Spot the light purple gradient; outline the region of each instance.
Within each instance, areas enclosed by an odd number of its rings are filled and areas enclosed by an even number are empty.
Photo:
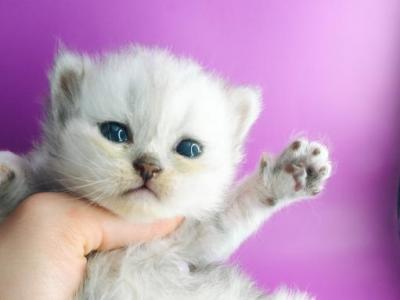
[[[233,258],[263,287],[271,289],[283,283],[308,290],[320,299],[400,299],[400,251],[395,215],[397,182],[399,178],[400,102],[400,0],[346,0],[324,1],[317,0],[201,1],[167,1],[159,0],[135,1],[85,1],[49,0],[23,1],[1,0],[0,5],[0,147],[19,152],[27,151],[38,137],[42,98],[47,94],[46,72],[50,66],[58,38],[70,47],[90,52],[111,49],[133,42],[170,47],[175,53],[191,56],[237,83],[251,83],[261,86],[264,92],[264,112],[253,130],[248,143],[248,157],[241,174],[252,169],[263,151],[278,152],[296,132],[303,132],[313,138],[321,138],[331,146],[335,172],[324,193],[319,199],[291,207],[272,218],[259,233],[248,241]]]

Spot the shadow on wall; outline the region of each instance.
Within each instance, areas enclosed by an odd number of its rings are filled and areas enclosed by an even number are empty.
[[[398,232],[400,236],[400,178],[399,180],[398,188],[397,203],[397,209],[398,225]]]
[[[398,232],[398,233],[400,237],[400,161],[396,161],[399,165],[398,166],[398,178],[397,199],[397,208]],[[397,148],[395,152],[397,154],[398,158],[398,160],[400,160],[400,122],[398,121],[396,125],[397,125],[398,130],[397,131],[397,135],[395,138],[397,139],[397,143],[394,144],[397,145]],[[399,89],[398,94],[399,101],[397,109],[398,115],[400,115],[400,91]],[[400,62],[399,65],[399,71],[400,69]]]
[[[397,228],[399,236],[400,236],[400,133],[400,121],[398,121],[396,125],[397,129],[397,134],[395,137],[398,141],[394,144],[398,147],[397,148],[395,152],[397,155],[398,159],[397,164],[398,162],[398,177],[397,200],[397,212],[398,228]],[[399,116],[400,114],[400,89],[398,89],[398,93],[397,97],[399,100],[397,110]],[[400,58],[399,61],[397,65],[398,75],[400,75]]]

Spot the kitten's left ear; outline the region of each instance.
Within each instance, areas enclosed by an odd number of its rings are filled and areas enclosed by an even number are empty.
[[[84,76],[85,70],[88,66],[89,62],[88,58],[69,51],[64,48],[61,48],[56,56],[52,70],[49,76],[51,91],[51,108],[54,119],[62,124],[66,121],[77,108],[77,99],[78,101],[81,86]]]
[[[235,131],[234,133],[237,139],[237,142],[240,146],[242,144],[249,131],[251,127],[258,117],[261,111],[261,99],[262,97],[260,89],[255,87],[242,86],[229,89],[229,99],[233,106],[234,115],[233,117],[235,124]]]

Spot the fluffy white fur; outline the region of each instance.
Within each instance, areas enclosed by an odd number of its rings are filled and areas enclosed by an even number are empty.
[[[206,72],[192,60],[176,57],[163,50],[138,47],[129,47],[119,52],[94,58],[62,50],[58,55],[50,75],[51,99],[43,128],[44,135],[42,143],[24,158],[8,152],[0,152],[0,218],[6,216],[25,196],[38,191],[66,191],[98,203],[124,217],[144,221],[160,217],[184,215],[187,219],[177,232],[164,239],[105,253],[96,253],[89,258],[87,278],[75,298],[80,299],[141,299],[145,300],[168,299],[311,299],[307,294],[282,289],[268,295],[258,289],[238,270],[221,263],[272,214],[288,204],[320,192],[331,170],[326,147],[318,143],[305,140],[294,141],[278,158],[264,157],[255,171],[240,183],[233,184],[235,169],[242,157],[242,147],[248,131],[260,112],[261,100],[260,92],[254,88],[232,86],[213,74]],[[156,158],[162,168],[160,174],[146,183],[150,191],[126,192],[143,185],[143,180],[133,166],[133,162],[144,155]],[[133,143],[117,144],[109,141],[100,134],[99,124],[105,121],[116,121],[130,127]],[[174,150],[180,139],[189,137],[201,142],[205,150],[197,159],[187,159]]]

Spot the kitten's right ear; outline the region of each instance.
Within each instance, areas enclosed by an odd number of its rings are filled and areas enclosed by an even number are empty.
[[[64,48],[61,48],[56,56],[52,70],[49,76],[51,91],[51,109],[54,119],[62,124],[77,110],[77,100],[79,96],[82,81],[84,76],[85,70],[89,62],[88,58],[69,51]]]

